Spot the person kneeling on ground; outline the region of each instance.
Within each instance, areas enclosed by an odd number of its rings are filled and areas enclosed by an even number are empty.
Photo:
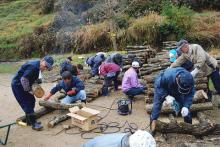
[[[108,96],[109,92],[108,93],[108,88],[112,82],[113,80],[114,82],[114,86],[115,90],[118,90],[118,76],[120,72],[120,68],[117,64],[113,63],[103,63],[100,67],[100,68],[99,72],[101,76],[104,76],[104,86],[103,84],[102,92],[103,96]]]
[[[158,119],[161,109],[162,105],[165,100],[169,101],[177,114],[181,111],[182,117],[184,117],[184,121],[187,123],[192,123],[192,121],[191,114],[189,110],[192,104],[193,99],[195,91],[194,86],[194,81],[192,75],[188,71],[181,67],[177,67],[179,68],[171,68],[167,69],[159,74],[156,79],[154,85],[155,88],[154,95],[153,107],[151,117],[151,130],[154,135],[155,131],[156,125],[156,120]]]
[[[104,62],[106,58],[105,56],[107,55],[104,53],[97,53],[96,55],[91,57],[87,58],[86,63],[91,69],[90,74],[93,78],[94,76],[98,75],[99,70],[99,66],[103,63],[101,62]]]
[[[86,102],[86,93],[84,89],[84,83],[77,77],[72,75],[69,71],[64,71],[62,75],[62,81],[53,88],[48,95],[44,97],[44,100],[48,100],[54,94],[62,89],[66,92],[67,96],[63,99],[62,98],[61,103],[65,104],[69,104],[75,102],[79,100],[81,100],[81,102]]]
[[[50,56],[46,56],[41,60],[29,61],[27,62],[23,65],[21,67],[14,77],[11,84],[12,90],[15,97],[21,107],[25,113],[26,117],[27,124],[32,126],[32,129],[39,131],[42,130],[43,127],[40,122],[37,122],[36,119],[34,112],[35,103],[35,99],[34,95],[32,91],[32,86],[40,77],[42,72],[46,70],[51,70],[54,62],[54,59]]]
[[[145,94],[145,90],[148,88],[140,84],[139,80],[138,79],[138,74],[140,66],[138,62],[134,61],[133,63],[132,61],[132,67],[131,67],[125,72],[122,83],[122,89],[125,94],[129,96],[129,98],[133,99],[134,96],[142,94]]]
[[[93,139],[84,144],[83,147],[156,147],[156,142],[154,138],[153,138],[151,134],[146,131],[139,130],[134,133],[135,134],[125,133],[116,133],[105,135],[100,136]]]

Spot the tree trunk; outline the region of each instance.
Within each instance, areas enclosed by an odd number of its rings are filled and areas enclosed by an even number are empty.
[[[204,103],[192,104],[191,109],[190,107],[190,112],[195,112],[207,110],[212,110],[213,108],[213,104],[211,102],[208,102]],[[160,114],[174,113],[174,110],[170,107],[165,106],[163,107],[162,108],[160,113],[162,113]],[[147,104],[146,107],[146,109],[148,113],[152,113],[153,104]]]
[[[49,101],[39,101],[39,105],[41,106],[45,106],[43,107],[59,110],[68,110],[68,109],[73,107],[76,106],[83,107],[82,103],[78,103],[68,104],[62,104],[57,102]]]
[[[49,128],[53,128],[54,127],[58,124],[64,121],[69,119],[71,117],[67,115],[59,115],[61,116],[56,116],[53,120],[49,121],[47,125]]]

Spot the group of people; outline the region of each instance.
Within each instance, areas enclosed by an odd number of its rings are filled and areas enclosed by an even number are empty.
[[[199,72],[203,72],[206,76],[212,80],[217,94],[220,94],[220,76],[217,61],[206,52],[204,50],[199,44],[190,44],[185,40],[180,40],[178,43],[178,49],[170,51],[170,62],[172,62],[171,66],[167,69],[164,70],[156,77],[154,85],[155,90],[154,93],[153,108],[150,120],[151,124],[150,124],[152,133],[154,134],[158,118],[164,101],[172,106],[178,116],[180,112],[186,123],[192,123],[192,119],[190,111],[195,91],[194,84],[194,79],[198,74]],[[34,114],[35,100],[31,87],[35,82],[39,82],[43,71],[47,70],[51,70],[55,60],[50,56],[46,56],[42,60],[30,61],[22,65],[14,77],[11,84],[13,93],[16,99],[25,113],[26,115],[27,124],[32,126],[33,130],[42,130],[43,127],[40,122],[37,122]],[[66,93],[66,97],[60,101],[61,103],[66,104],[72,103],[79,100],[86,103],[86,95],[84,83],[78,76],[83,68],[82,64],[75,66],[71,64],[72,58],[68,57],[61,65],[60,73],[62,77],[62,81],[57,84],[56,86],[51,89],[50,93],[43,97],[46,101],[57,92],[63,89]],[[105,53],[100,52],[93,56],[88,58],[85,63],[92,69],[90,71],[91,77],[98,76],[104,76],[104,81],[102,91],[104,97],[109,95],[108,89],[112,82],[114,82],[114,89],[117,90],[119,85],[118,76],[122,70],[123,66],[123,58],[121,54],[117,53],[111,55],[107,57]],[[144,94],[148,88],[140,83],[138,77],[140,67],[140,63],[137,61],[133,61],[131,66],[124,74],[122,82],[122,90],[129,98],[133,99],[135,95]],[[124,138],[125,134],[121,134],[119,138]],[[209,91],[209,96],[211,100],[211,91]],[[96,142],[94,140],[91,144]]]

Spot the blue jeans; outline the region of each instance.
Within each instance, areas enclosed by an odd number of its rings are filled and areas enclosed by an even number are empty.
[[[86,100],[86,94],[85,90],[83,90],[79,91],[75,96],[68,96],[68,95],[63,99],[61,101],[62,104],[69,104],[75,102],[79,100]]]
[[[148,88],[145,87],[132,87],[134,88],[130,88],[125,94],[129,96],[136,96],[137,95],[144,94],[146,89]]]
[[[218,93],[219,95],[220,93],[220,77],[219,68],[215,68],[217,69],[215,71],[211,73],[212,74],[208,76],[211,78],[211,79],[213,83],[215,89]]]

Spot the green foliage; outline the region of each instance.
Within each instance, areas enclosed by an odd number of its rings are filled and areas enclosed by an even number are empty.
[[[127,15],[117,15],[117,16],[113,18],[113,20],[120,29],[127,28],[128,28],[129,24],[129,16]]]
[[[184,5],[179,7],[169,2],[164,2],[163,5],[162,9],[161,14],[166,17],[166,23],[163,24],[160,28],[161,39],[164,40],[169,39],[169,36],[173,36],[173,35],[179,39],[185,37],[186,34],[188,30],[190,30],[192,23],[192,17],[194,13],[191,9]]]
[[[19,66],[16,62],[16,64],[10,63],[1,63],[0,66],[0,73],[15,73],[18,69],[20,65]]]

